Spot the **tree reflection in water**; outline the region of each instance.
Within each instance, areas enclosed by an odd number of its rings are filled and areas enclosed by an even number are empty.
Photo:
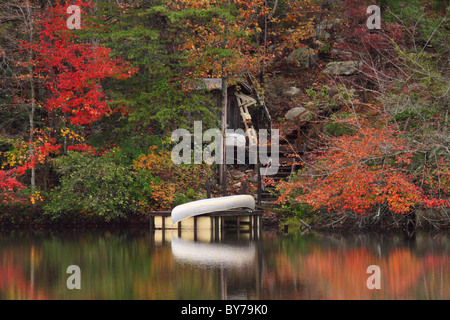
[[[285,299],[449,299],[449,258],[450,242],[448,236],[420,234],[410,242],[398,236],[282,235],[264,234],[260,240],[251,239],[244,234],[239,237],[228,235],[213,243],[206,237],[194,242],[189,234],[184,232],[181,239],[171,240],[176,235],[167,235],[160,241],[160,236],[152,234],[146,229],[131,230],[63,231],[3,232],[0,237],[0,299]],[[82,290],[68,290],[66,286],[66,268],[73,264],[80,266],[82,277]],[[367,275],[366,270],[369,265],[378,265],[381,270],[381,290],[369,290],[366,286]]]

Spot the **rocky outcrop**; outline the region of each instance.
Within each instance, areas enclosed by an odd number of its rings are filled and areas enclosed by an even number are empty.
[[[297,122],[299,118],[302,120],[306,121],[308,120],[310,116],[310,112],[304,108],[302,107],[295,107],[291,109],[285,114],[285,118],[289,121],[297,123]]]
[[[290,88],[284,91],[284,95],[291,97],[294,97],[300,94],[301,92],[301,90],[299,88],[295,87],[290,87]]]
[[[340,61],[338,62],[332,62],[328,63],[325,70],[324,69],[324,73],[335,75],[351,75],[359,72],[359,70],[361,66],[361,62],[353,61]]]
[[[295,50],[286,58],[286,62],[291,65],[292,65],[301,69],[305,69],[309,68],[312,64],[318,61],[319,57],[317,53],[314,49],[305,47],[304,48],[300,48]]]

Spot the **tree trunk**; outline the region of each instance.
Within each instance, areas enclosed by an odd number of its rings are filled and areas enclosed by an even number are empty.
[[[222,186],[223,192],[223,196],[226,196],[227,189],[226,168],[226,139],[227,121],[228,93],[227,68],[227,60],[225,57],[222,62],[222,99],[221,103],[222,109],[221,130],[222,134],[222,162],[220,165],[220,175],[219,179]],[[229,21],[225,20],[224,40],[222,44],[222,49],[226,51],[228,40],[228,22]],[[228,0],[227,5],[227,9],[230,10],[230,1]]]
[[[29,124],[30,128],[29,139],[29,149],[30,161],[33,161],[35,154],[33,145],[34,137],[34,118],[36,107],[36,91],[33,72],[33,67],[32,62],[34,53],[31,45],[32,45],[34,38],[33,19],[30,5],[27,3],[26,7],[27,13],[27,21],[29,33],[29,41],[30,45],[29,56],[29,63],[30,87],[31,109],[29,113]],[[31,169],[31,188],[34,193],[36,186],[36,172],[34,164]]]
[[[227,78],[224,74],[222,77],[222,117],[221,121],[222,143],[222,162],[220,165],[220,182],[222,186],[223,190],[223,194],[225,197],[227,188],[226,173],[226,141],[227,119],[228,92]],[[226,67],[226,62],[224,64]]]

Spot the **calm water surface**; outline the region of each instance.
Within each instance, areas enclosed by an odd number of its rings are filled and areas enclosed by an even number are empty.
[[[3,231],[0,235],[0,299],[281,299],[285,300],[300,299],[450,299],[450,272],[449,267],[450,239],[448,235],[419,234],[413,239],[407,240],[402,236],[346,236],[338,234],[332,235],[287,235],[261,234],[258,240],[242,233],[239,237],[233,234],[227,234],[219,241],[211,241],[209,232],[198,234],[195,242],[192,233],[185,231],[179,239],[177,232],[163,234],[158,230],[154,235],[147,229],[131,229],[127,230],[63,231]],[[369,290],[365,284],[369,275],[366,271],[369,265],[379,265],[381,272],[381,290]],[[69,290],[66,285],[67,278],[71,275],[66,272],[69,265],[78,265],[81,270],[81,290]]]

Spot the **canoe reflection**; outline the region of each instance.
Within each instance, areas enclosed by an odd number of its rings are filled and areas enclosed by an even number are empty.
[[[237,268],[249,265],[254,263],[256,255],[256,249],[253,243],[248,243],[244,245],[217,243],[199,242],[189,241],[179,238],[172,238],[171,245],[173,256],[176,262],[190,264],[195,266],[206,267],[231,268]]]

